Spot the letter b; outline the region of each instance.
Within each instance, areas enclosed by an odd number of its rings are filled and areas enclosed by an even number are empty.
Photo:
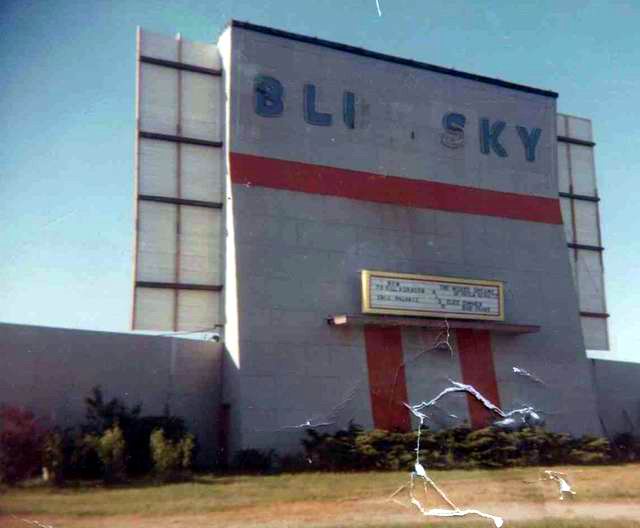
[[[274,78],[267,76],[256,76],[254,87],[255,101],[255,113],[263,117],[277,117],[281,115],[283,111],[283,88],[281,82]]]

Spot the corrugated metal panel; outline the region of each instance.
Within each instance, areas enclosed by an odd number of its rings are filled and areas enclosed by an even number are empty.
[[[218,202],[222,202],[223,184],[223,168],[222,149],[189,145],[181,145],[181,194],[183,198]]]
[[[556,118],[557,134],[559,136],[567,136],[566,120],[565,116],[561,114],[557,114]]]
[[[577,282],[576,263],[575,256],[575,252],[573,249],[569,249],[568,254],[569,252],[569,260],[571,268],[574,284],[577,290],[578,285]]]
[[[182,62],[188,64],[214,69],[219,70],[222,68],[221,59],[215,45],[197,42],[192,42],[183,40],[181,53],[182,55]]]
[[[222,83],[220,77],[213,77],[191,72],[182,72],[182,112],[181,129],[184,136],[213,141],[221,141],[221,115],[220,108],[222,103],[221,94]]]
[[[568,129],[565,135],[574,139],[577,139],[585,141],[591,141],[593,140],[591,124],[590,120],[567,115]]]
[[[573,192],[577,194],[592,196],[597,196],[596,188],[593,150],[591,147],[573,144],[569,145],[571,156],[571,170],[573,186]]]
[[[140,130],[166,134],[176,134],[178,119],[178,71],[160,66],[142,63],[140,67]]]
[[[569,166],[569,145],[560,143],[558,145],[558,172],[559,192],[569,193],[571,189],[570,185],[571,181]]]
[[[147,139],[142,138],[139,144],[139,176],[140,194],[170,197],[179,197],[187,199],[217,202],[222,202],[223,170],[222,149]],[[178,150],[180,150],[180,173],[181,189],[177,188],[178,160]]]
[[[580,310],[585,312],[602,313],[606,312],[604,296],[603,271],[599,252],[586,250],[578,250],[577,268],[578,288],[580,303]]]
[[[173,197],[177,197],[177,161],[179,145],[175,143],[145,139],[140,139],[139,146],[139,190],[140,194]]]
[[[172,329],[174,325],[174,314],[175,298],[176,292],[168,289],[146,288],[136,287],[135,319],[135,329],[144,330]]]
[[[139,245],[136,280],[141,281],[164,282],[175,282],[176,274],[175,262],[176,258],[176,236],[177,206],[169,204],[146,202],[139,203],[138,237]]]
[[[218,49],[212,44],[195,43],[142,31],[139,35],[139,70],[137,102],[138,118],[137,178],[138,182],[135,289],[133,317],[133,328],[142,330],[191,331],[210,329],[223,323],[223,312],[221,308],[223,273],[223,151],[217,146],[198,146],[188,142],[192,138],[218,142],[222,142],[222,83],[216,71],[222,69]],[[140,138],[140,133],[164,135],[157,139]],[[189,199],[200,204],[186,204]],[[194,71],[198,67],[207,69],[202,71]]]
[[[180,211],[180,265],[179,276],[180,282],[207,285],[221,284],[223,267],[222,254],[223,240],[222,215],[220,210],[197,207],[181,206]]]
[[[567,198],[561,198],[560,200],[562,216],[565,230],[565,234],[567,241],[571,242],[574,240],[572,211],[571,204],[571,200]]]
[[[141,44],[140,55],[166,60],[177,61],[178,59],[178,47],[176,38],[142,30],[141,31]]]
[[[581,321],[585,343],[585,347],[589,350],[609,350],[608,327],[607,319],[588,317],[582,317]]]
[[[598,221],[598,204],[595,202],[576,200],[574,202],[576,232],[576,242],[580,244],[596,246],[600,246],[600,241]]]
[[[598,208],[597,193],[593,146],[570,143],[571,139],[587,142],[593,142],[592,126],[590,120],[558,114],[557,119],[558,135],[568,139],[569,143],[565,142],[558,142],[558,168],[559,192],[570,194],[561,198],[561,207],[567,241],[585,246],[594,246],[594,249],[569,249],[568,253],[577,290],[581,312],[591,313],[591,316],[581,316],[586,349],[605,350],[609,349],[606,312],[606,301],[601,251],[595,249],[602,245]]]
[[[177,330],[182,331],[196,331],[209,330],[223,323],[221,304],[221,296],[219,292],[181,290],[177,292],[178,296],[178,307]]]

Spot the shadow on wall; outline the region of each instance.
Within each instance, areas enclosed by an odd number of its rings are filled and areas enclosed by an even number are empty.
[[[611,437],[621,433],[630,433],[636,435],[640,434],[640,363],[633,363],[617,361],[591,359],[592,374],[597,396],[599,414],[606,436]]]
[[[129,406],[142,404],[144,415],[163,415],[167,410],[173,415],[183,418],[188,429],[196,435],[200,446],[197,463],[202,466],[212,466],[216,460],[218,436],[218,423],[222,389],[222,343],[165,337],[75,330],[8,324],[0,324],[0,372],[8,373],[0,387],[0,404],[24,407],[51,424],[62,428],[77,426],[84,421],[86,408],[85,399],[91,392],[93,387],[101,386],[108,398],[117,398]]]

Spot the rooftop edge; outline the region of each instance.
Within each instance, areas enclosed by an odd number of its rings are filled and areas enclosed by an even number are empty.
[[[227,25],[278,37],[285,38],[349,53],[412,67],[496,86],[557,99],[559,95],[557,92],[532,87],[498,79],[452,69],[418,61],[394,56],[314,37],[294,33],[269,27],[232,19]]]

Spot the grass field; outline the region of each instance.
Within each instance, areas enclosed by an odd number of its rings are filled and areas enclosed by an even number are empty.
[[[59,489],[35,485],[3,489],[0,496],[0,526],[14,528],[36,522],[57,528],[122,528],[139,527],[170,528],[264,526],[279,528],[299,526],[312,527],[400,527],[436,525],[465,528],[493,526],[491,522],[472,517],[456,520],[445,520],[422,516],[409,504],[405,492],[398,495],[399,503],[389,500],[389,496],[409,479],[407,473],[391,472],[373,473],[310,473],[269,476],[226,476],[202,475],[184,483],[160,485],[142,481],[121,487],[71,486]],[[568,528],[605,526],[614,528],[631,527],[640,528],[640,465],[558,468],[568,474],[578,494],[572,501],[559,501],[557,485],[552,482],[538,480],[540,472],[534,468],[487,471],[432,471],[431,476],[460,508],[473,508],[505,517],[505,526],[533,528]],[[430,507],[447,507],[433,494],[423,501]]]

